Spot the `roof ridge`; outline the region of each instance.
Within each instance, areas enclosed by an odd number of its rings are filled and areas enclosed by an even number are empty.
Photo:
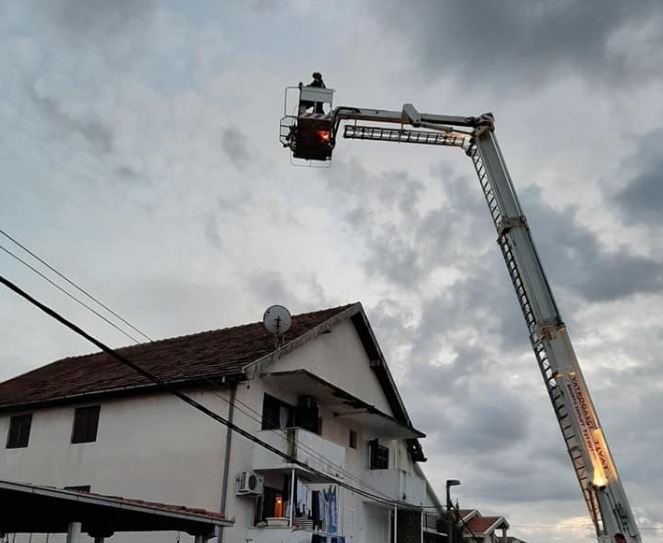
[[[209,334],[249,327],[262,324],[262,321],[252,321],[254,322],[240,324],[229,326],[223,328],[211,329],[185,334],[152,340],[139,343],[126,345],[112,348],[114,350],[122,353],[149,345],[154,346],[184,339],[191,339]],[[96,351],[77,355],[67,356],[48,363],[16,377],[26,374],[56,362],[79,359],[88,357],[103,353],[103,351]],[[292,315],[292,319],[300,317],[309,316],[319,313],[336,310],[345,309],[358,302],[351,303],[319,310],[300,313]]]

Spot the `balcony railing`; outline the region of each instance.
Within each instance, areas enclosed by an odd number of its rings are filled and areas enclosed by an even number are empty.
[[[388,469],[382,470],[365,470],[362,476],[367,486],[392,499],[409,503],[415,505],[423,505],[425,497],[425,480],[402,470]]]
[[[345,460],[345,448],[327,440],[316,434],[300,428],[294,428],[285,430],[265,430],[258,432],[257,436],[265,442],[304,463],[314,469],[322,472],[332,477],[337,477],[344,468]],[[300,468],[268,450],[257,446],[254,450],[253,463],[253,469],[258,471],[265,470]]]

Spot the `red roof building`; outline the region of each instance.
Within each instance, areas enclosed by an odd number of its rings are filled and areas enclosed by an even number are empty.
[[[484,516],[476,509],[463,509],[458,511],[459,523],[462,529],[464,540],[469,542],[484,543],[508,543],[509,539],[507,532],[510,526],[506,519],[502,516]]]

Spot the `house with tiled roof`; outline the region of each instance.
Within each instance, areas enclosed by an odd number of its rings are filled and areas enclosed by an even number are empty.
[[[474,543],[508,543],[512,539],[506,534],[510,527],[508,521],[502,516],[484,516],[476,509],[459,509],[457,512],[458,523],[462,532],[464,541]]]
[[[118,354],[160,380],[160,385],[130,369],[106,352],[61,359],[0,384],[0,435],[6,436],[5,447],[0,450],[0,480],[162,503],[174,503],[217,513],[235,523],[220,530],[218,541],[251,541],[256,543],[320,541],[382,543],[393,538],[402,543],[421,541],[423,513],[439,505],[418,464],[425,460],[420,433],[411,420],[361,304],[357,303],[294,316],[289,331],[277,339],[259,322],[116,349]],[[244,431],[243,435],[197,410],[169,392],[162,383],[183,392],[210,411]],[[113,541],[150,541],[146,536],[116,536]],[[36,535],[26,535],[25,542],[46,543]]]

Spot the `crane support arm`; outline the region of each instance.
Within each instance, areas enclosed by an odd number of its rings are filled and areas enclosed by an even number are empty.
[[[464,117],[421,113],[411,104],[404,104],[401,111],[395,111],[341,106],[319,119],[300,115],[299,125],[288,124],[282,143],[294,151],[293,156],[319,160],[318,155],[312,152],[322,148],[323,159],[330,159],[341,123],[348,120],[344,133],[345,138],[458,147],[462,148],[472,161],[497,232],[497,240],[528,328],[529,337],[569,455],[595,528],[599,543],[612,543],[615,535],[621,532],[629,543],[641,543],[641,537],[601,427],[573,347],[544,271],[527,222],[495,135],[493,115],[488,113],[475,117]],[[355,121],[367,121],[373,124],[359,125]],[[311,142],[317,142],[310,149],[305,146]],[[383,124],[396,124],[401,126],[387,127]]]
[[[332,119],[331,140],[333,145],[336,140],[336,136],[341,122],[345,120],[357,121],[357,120],[408,125],[415,127],[422,127],[449,132],[458,127],[474,128],[491,125],[492,117],[484,115],[477,117],[468,117],[440,115],[425,113],[419,113],[412,104],[404,104],[402,111],[395,111],[342,106],[335,108],[331,115]]]

